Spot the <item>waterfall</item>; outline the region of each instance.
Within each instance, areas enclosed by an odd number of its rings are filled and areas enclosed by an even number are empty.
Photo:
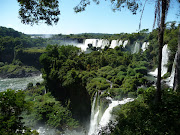
[[[120,105],[125,104],[128,102],[130,102],[134,100],[135,99],[129,98],[125,99],[121,101],[114,101],[111,97],[107,97],[105,98],[111,101],[111,102],[108,107],[105,111],[102,117],[101,118],[99,125],[99,127],[102,127],[100,128],[107,126],[110,121],[111,117],[111,113],[114,107],[117,107],[115,106],[122,104]]]
[[[123,44],[124,49],[128,43],[128,40],[125,40]]]
[[[104,50],[105,46],[109,46],[109,41],[106,39],[102,39],[100,40],[99,40],[98,44],[102,44],[100,45],[102,50],[103,48]]]
[[[91,111],[91,117],[90,126],[89,130],[88,135],[98,135],[99,131],[103,130],[101,129],[107,126],[110,121],[112,117],[112,114],[111,113],[114,107],[116,107],[118,105],[123,104],[127,104],[125,103],[130,102],[134,100],[134,99],[129,98],[125,99],[124,99],[121,101],[116,101],[109,97],[106,97],[106,99],[111,101],[111,102],[108,107],[103,114],[101,118],[100,117],[100,107],[97,103],[97,106],[96,104],[98,97],[98,96],[96,93],[95,95],[92,106]],[[106,131],[109,132],[111,131]]]
[[[174,83],[175,71],[175,67],[177,56],[177,51],[176,53],[173,64],[171,73],[170,77],[169,77],[165,80],[167,85],[172,88]]]
[[[149,42],[144,42],[142,45],[141,49],[143,50],[141,51],[144,51],[148,48]]]
[[[91,115],[90,126],[88,135],[92,135],[94,132],[95,134],[95,132],[97,129],[98,120],[97,122],[98,118],[97,120],[99,113],[99,106],[96,107],[96,102],[98,97],[97,92],[94,97],[93,104],[92,102]],[[97,113],[96,111],[97,109]]]
[[[167,44],[163,46],[162,53],[162,57],[161,70],[161,78],[165,73],[166,75],[168,68],[167,70],[166,64],[167,66],[169,53],[168,45]],[[150,72],[149,74],[154,76],[157,77],[158,71],[157,67],[155,70],[155,71]]]
[[[138,53],[140,49],[140,44],[136,42],[132,53],[135,54],[133,53]]]
[[[162,65],[161,76],[162,76],[167,73],[168,68],[166,66],[168,62],[169,51],[167,43],[166,46],[165,44],[162,50],[162,55],[163,53],[162,58],[162,62],[161,67]]]
[[[121,40],[120,39],[118,45],[121,46],[119,45],[123,45],[123,41]]]
[[[110,47],[114,49],[117,45],[118,47],[119,42],[118,44],[118,40],[112,40],[111,43]]]
[[[87,44],[92,44],[93,47],[96,47],[97,45],[98,40],[96,39],[86,39],[84,45],[87,46],[89,45]]]

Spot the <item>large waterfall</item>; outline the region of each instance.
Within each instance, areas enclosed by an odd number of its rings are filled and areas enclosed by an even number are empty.
[[[128,42],[128,40],[124,41],[124,42],[123,44],[123,40],[112,40],[110,44],[110,41],[106,39],[86,39],[85,38],[84,43],[80,44],[73,44],[76,46],[80,48],[81,48],[82,51],[86,51],[86,50],[88,47],[88,45],[92,45],[94,47],[98,47],[102,49],[106,48],[105,47],[105,46],[109,46],[109,47],[114,49],[117,45],[118,46],[123,45],[124,49]]]
[[[167,73],[168,68],[167,68],[166,64],[167,66],[169,55],[169,51],[167,43],[166,46],[165,44],[162,50],[162,55],[163,53],[162,58],[162,62],[161,66],[162,66],[161,74],[162,76]]]
[[[169,52],[168,45],[167,44],[163,46],[162,53],[162,57],[161,70],[161,76],[162,76],[167,73],[168,68],[166,67],[168,66],[166,66],[168,62]],[[157,67],[155,70],[155,71],[148,73],[150,74],[156,77],[157,77],[158,71]]]
[[[165,80],[167,85],[172,88],[174,84],[175,70],[176,61],[177,57],[177,53],[176,53],[173,64],[171,73],[170,77],[169,77]]]
[[[110,121],[112,117],[111,111],[112,113],[113,108],[121,104],[127,104],[125,103],[130,102],[134,100],[135,99],[129,98],[127,98],[121,101],[116,101],[109,97],[106,97],[107,100],[110,100],[109,106],[107,108],[104,112],[105,113],[99,112],[101,111],[100,109],[100,105],[98,103],[98,94],[95,94],[95,96],[92,104],[91,113],[91,117],[90,126],[89,130],[88,135],[98,135],[98,134],[101,130],[107,126]],[[107,133],[111,131],[106,131]]]

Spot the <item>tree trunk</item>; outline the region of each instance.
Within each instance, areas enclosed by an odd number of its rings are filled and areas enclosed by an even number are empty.
[[[180,92],[180,27],[179,25],[178,39],[178,49],[176,62],[175,69],[175,73],[174,84],[173,87],[174,85],[173,89],[178,92]]]
[[[159,52],[158,57],[158,69],[157,84],[156,99],[157,102],[161,102],[161,71],[162,55],[162,51],[164,35],[165,21],[166,12],[166,8],[167,0],[162,0],[162,4],[161,17],[161,21],[158,35],[159,49],[158,54]]]

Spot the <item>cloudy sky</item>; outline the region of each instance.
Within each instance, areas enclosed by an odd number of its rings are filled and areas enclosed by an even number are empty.
[[[18,31],[22,32],[26,34],[66,34],[89,33],[112,33],[110,34],[126,32],[127,33],[137,32],[139,25],[141,13],[136,14],[138,15],[132,15],[127,9],[120,11],[113,12],[111,7],[111,3],[103,0],[99,5],[93,3],[83,12],[79,13],[75,13],[73,9],[78,3],[81,0],[59,0],[59,7],[61,12],[60,19],[57,25],[52,26],[48,26],[42,23],[42,24],[31,26],[22,24],[20,19],[18,18],[18,14],[19,6],[16,0],[0,0],[0,19],[1,17],[0,25],[5,27],[12,28]],[[141,29],[147,29],[152,30],[154,14],[154,3],[149,1],[146,5],[143,16],[142,21]],[[177,18],[176,14],[179,7],[176,3],[171,5],[171,10],[169,11],[167,21],[180,21],[180,18]]]

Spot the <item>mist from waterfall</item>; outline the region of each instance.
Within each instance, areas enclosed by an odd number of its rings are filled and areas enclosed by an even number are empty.
[[[134,53],[138,53],[140,50],[140,43],[136,42],[134,48],[132,52],[134,55]]]

